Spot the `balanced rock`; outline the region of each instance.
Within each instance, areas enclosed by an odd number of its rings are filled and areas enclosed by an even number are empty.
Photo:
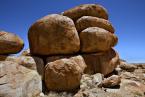
[[[100,52],[109,50],[109,49],[117,44],[118,40],[117,36],[114,35],[116,34],[113,34],[106,30],[101,28],[95,27],[90,27],[86,29],[81,32],[80,34],[81,48],[81,52],[90,53],[96,52]]]
[[[0,97],[34,97],[39,94],[41,93],[42,89],[41,83],[41,79],[37,72],[33,70],[28,69],[14,62],[6,61],[0,61]]]
[[[72,54],[79,51],[80,47],[80,42],[78,34],[74,24],[72,20],[69,18],[68,17],[56,14],[54,14],[46,16],[39,20],[30,27],[28,34],[29,43],[30,49],[30,53],[36,55],[48,55],[65,54]]]
[[[45,67],[45,82],[46,86],[48,89],[49,90],[64,91],[73,90],[79,87],[81,78],[83,71],[84,67],[86,67],[86,66],[82,57],[80,56],[75,57],[77,58],[73,57],[68,59],[69,58],[65,58],[61,59],[51,62],[48,63]],[[82,64],[79,64],[80,63]]]
[[[113,71],[115,68],[119,63],[119,56],[117,52],[116,52],[112,49],[109,50],[109,51],[101,53],[85,54],[82,55],[87,66],[86,70],[85,68],[85,73],[90,74],[101,73],[105,75],[109,74],[109,73],[113,72]]]
[[[65,16],[67,16],[75,21],[81,17],[84,16],[92,16],[101,18],[108,19],[108,14],[105,8],[100,5],[96,4],[82,4],[84,5],[77,6],[73,8],[63,12],[62,14]]]
[[[24,45],[23,40],[16,35],[15,34],[3,31],[0,31],[0,54],[14,54],[20,52],[23,48]]]
[[[14,62],[27,68],[33,70],[37,71],[39,74],[39,76],[40,74],[43,80],[44,70],[44,63],[42,59],[38,57],[32,56],[20,56],[18,57],[14,56],[10,56],[0,55],[0,61],[9,61]]]
[[[111,23],[107,20],[101,18],[89,16],[84,16],[82,17],[76,21],[76,27],[78,32],[80,32],[85,29],[89,27],[99,27],[104,29],[112,33],[116,32],[115,31]]]

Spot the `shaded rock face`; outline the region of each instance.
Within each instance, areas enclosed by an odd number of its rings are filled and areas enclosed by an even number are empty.
[[[101,18],[108,19],[108,14],[105,8],[100,5],[94,4],[85,4],[78,6],[63,12],[62,14],[65,16],[67,16],[73,20],[75,21],[83,16],[92,16]]]
[[[30,50],[31,54],[38,55],[48,55],[65,54],[73,54],[75,52],[79,51],[80,46],[80,42],[78,34],[74,24],[72,20],[69,18],[68,17],[56,14],[54,14],[46,16],[39,20],[31,26],[29,30],[28,35]]]
[[[30,56],[18,56],[20,57],[12,56],[8,56],[0,55],[0,61],[9,61],[14,62],[27,68],[32,70],[36,70],[39,74],[39,76],[40,74],[43,80],[44,72],[44,63],[42,59],[38,57]]]
[[[101,28],[95,27],[90,27],[84,30],[80,33],[81,48],[81,52],[90,53],[96,52],[100,52],[109,50],[109,49],[117,44],[118,40],[117,36],[116,36],[113,34],[108,32],[108,31]]]
[[[41,79],[37,72],[33,70],[28,69],[22,66],[17,64],[18,63],[7,61],[0,61],[0,97],[34,97],[40,93],[41,93],[42,90]]]
[[[2,31],[0,31],[0,54],[14,54],[20,52],[23,48],[24,45],[23,40],[16,35],[8,32]]]
[[[80,81],[83,71],[84,67],[85,67],[87,66],[83,63],[84,64],[78,64],[83,62],[80,61],[83,61],[83,58],[79,56],[75,57],[74,57],[67,59],[68,58],[58,60],[51,62],[48,63],[45,67],[45,83],[48,89],[49,90],[64,91],[64,90],[68,91],[69,90],[73,90],[79,87],[80,83]]]
[[[111,23],[107,20],[101,18],[89,16],[84,16],[82,17],[76,21],[76,27],[78,32],[80,32],[89,27],[99,27],[104,29],[112,33],[116,32],[115,31]]]
[[[84,72],[88,74],[93,74],[99,72],[97,73],[101,73],[105,75],[106,75],[112,72],[114,69],[119,63],[119,56],[117,52],[116,52],[112,49],[111,49],[108,51],[103,53],[97,54],[99,53],[89,54],[85,54],[81,56],[83,57],[85,62],[87,66],[87,67]]]

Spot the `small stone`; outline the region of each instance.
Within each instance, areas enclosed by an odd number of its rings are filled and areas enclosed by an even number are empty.
[[[118,86],[121,82],[121,78],[120,77],[116,75],[112,75],[112,76],[103,80],[99,85],[99,87],[110,88],[111,87]]]

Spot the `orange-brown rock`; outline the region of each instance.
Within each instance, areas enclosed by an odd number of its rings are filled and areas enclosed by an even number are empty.
[[[112,33],[116,32],[115,31],[111,23],[107,20],[101,18],[89,16],[84,16],[82,17],[76,21],[76,27],[78,32],[80,32],[85,29],[89,27],[99,27],[104,29]]]
[[[108,19],[108,14],[105,8],[100,5],[96,4],[82,4],[84,5],[77,6],[73,8],[63,12],[62,14],[65,16],[67,16],[74,20],[75,21],[81,17],[84,16],[92,16],[101,18]]]
[[[100,52],[109,50],[109,49],[117,44],[118,40],[117,36],[114,35],[116,34],[113,34],[106,30],[98,27],[90,27],[84,30],[80,33],[81,48],[81,52],[90,53],[96,52]]]
[[[64,91],[73,90],[79,87],[81,78],[83,71],[84,68],[85,70],[86,64],[84,62],[83,58],[80,56],[75,56],[77,57],[66,58],[55,60],[57,61],[49,62],[45,67],[45,82],[46,86],[48,89],[49,90]]]
[[[110,50],[109,51],[98,54],[99,53],[87,54],[82,55],[87,66],[86,70],[85,68],[85,73],[90,74],[101,73],[105,75],[106,75],[112,72],[119,63],[119,56],[117,52],[116,52],[112,49]]]
[[[74,24],[72,20],[69,18],[68,17],[56,14],[52,14],[47,16],[46,16],[37,21],[30,27],[28,34],[29,43],[30,49],[30,53],[36,55],[48,55],[65,54],[72,54],[79,51],[80,47],[80,42],[78,34]]]
[[[20,52],[23,48],[24,44],[22,39],[16,35],[15,34],[3,31],[0,31],[0,54],[14,54]]]

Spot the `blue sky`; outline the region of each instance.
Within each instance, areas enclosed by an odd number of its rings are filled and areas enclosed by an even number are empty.
[[[0,0],[0,30],[4,30],[9,32],[13,32],[20,36],[24,41],[25,43],[25,47],[23,48],[27,48],[29,47],[27,37],[28,28],[38,19],[46,15],[54,13],[60,13],[68,9],[81,4],[92,3],[97,3],[103,5],[108,11],[109,15],[109,19],[112,23],[114,26],[116,30],[115,34],[118,36],[119,40],[118,44],[115,48],[118,52],[119,53],[121,58],[129,61],[130,62],[145,62],[145,0]]]

